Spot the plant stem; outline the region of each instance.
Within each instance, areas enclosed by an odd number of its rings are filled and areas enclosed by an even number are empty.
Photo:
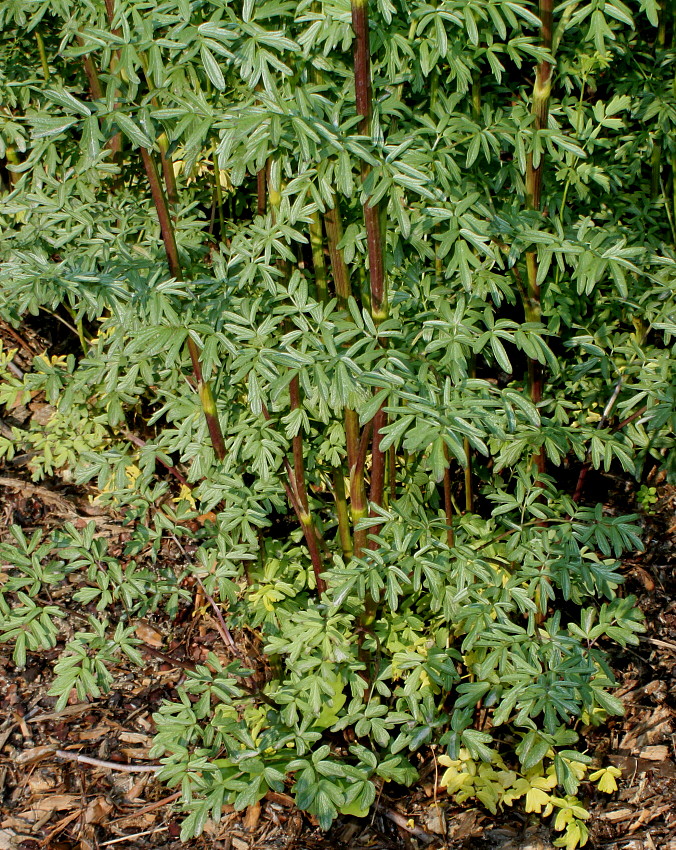
[[[318,211],[315,211],[312,215],[311,221],[309,226],[310,234],[310,239],[313,261],[314,276],[316,289],[317,300],[325,304],[328,300],[327,280],[326,265],[324,255],[324,246],[322,228],[322,222]]]
[[[334,197],[334,205],[324,213],[324,226],[326,233],[330,260],[336,293],[340,307],[345,309],[351,293],[351,287],[349,273],[342,251],[338,246],[343,236],[342,221],[337,201]]]
[[[372,454],[371,477],[370,502],[379,506],[383,505],[386,461],[384,452],[380,449],[380,445],[382,437],[381,431],[387,424],[387,415],[384,410],[382,405],[376,413],[373,420],[373,435]],[[377,544],[371,540],[368,548],[375,549]]]
[[[332,471],[333,490],[338,526],[338,535],[345,562],[349,561],[352,556],[352,542],[343,471],[342,467]],[[324,253],[324,248],[322,228],[322,219],[316,210],[310,224],[310,237],[312,250],[314,274],[318,300],[325,305],[329,299],[327,280],[327,271]]]
[[[444,452],[447,464],[444,473],[443,485],[444,491],[444,505],[447,529],[447,543],[450,549],[455,545],[453,526],[453,511],[452,498],[451,477],[448,453],[448,449],[444,445]]]
[[[319,543],[319,537],[309,507],[304,459],[304,452],[302,431],[299,431],[292,439],[293,468],[285,461],[291,489],[286,492],[292,494],[292,503],[299,519],[305,538],[314,572],[317,592],[320,597],[326,591],[326,584],[321,575],[324,568]],[[265,183],[268,193],[265,199],[266,205],[269,209],[274,223],[281,198],[281,186],[272,186],[266,174]],[[296,373],[289,383],[290,405],[292,411],[300,409],[301,405],[300,386],[298,375]],[[289,276],[288,262],[280,258],[276,264],[288,282]]]
[[[175,235],[166,197],[161,183],[153,155],[150,151],[141,146],[141,154],[153,201],[159,220],[161,234],[171,275],[177,280],[182,280],[182,272]]]
[[[366,498],[366,492],[364,476],[366,456],[369,438],[373,427],[373,420],[365,425],[357,441],[358,448],[354,447],[354,436],[348,438],[348,451],[353,453],[352,459],[348,456],[350,467],[350,501],[353,527],[354,531],[354,557],[360,557],[366,547],[367,539],[366,529],[357,528],[359,522],[366,517],[368,508]],[[352,432],[356,427],[358,435],[358,417],[354,411],[346,409],[346,423]]]
[[[266,208],[266,169],[264,168],[257,172],[257,215],[264,215]]]
[[[537,64],[533,93],[532,112],[534,119],[534,145],[537,138],[537,134],[547,128],[553,66],[551,61],[544,59]],[[527,279],[527,298],[524,306],[527,322],[537,322],[541,321],[541,300],[540,285],[537,280],[538,272],[537,254],[534,250],[526,253]],[[526,199],[528,207],[536,211],[541,211],[543,166],[544,162],[544,153],[540,152],[538,164],[534,163],[533,152],[528,155],[526,174]],[[552,40],[553,0],[540,0],[539,7],[541,23],[541,43],[548,51],[552,51]],[[529,357],[528,364],[528,383],[531,400],[536,407],[542,399],[543,387],[543,372],[539,362]],[[534,458],[539,472],[544,472],[546,463],[544,450],[540,450]]]
[[[333,492],[336,508],[338,524],[338,534],[345,563],[352,559],[353,551],[351,533],[344,478],[342,468],[333,469],[332,477],[333,485]]]
[[[35,30],[36,40],[45,82],[49,82],[50,74],[49,67],[45,47],[43,38],[39,30]]]
[[[354,67],[356,110],[361,117],[360,130],[362,135],[370,138],[372,133],[372,91],[368,11],[368,0],[352,0],[351,5],[353,30],[355,34],[354,45]],[[370,203],[369,197],[363,197],[363,212],[366,229],[370,288],[370,312],[376,327],[387,318],[388,310],[385,276],[383,242],[381,227],[379,205]],[[374,506],[382,506],[384,496],[385,456],[380,447],[382,437],[381,430],[388,422],[382,404],[372,421],[373,433],[370,500]],[[374,599],[368,591],[364,601],[364,611],[361,621],[362,627],[369,628],[375,619],[379,600]],[[370,168],[364,161],[361,168],[362,188],[369,176]],[[377,545],[372,539],[369,544],[369,548],[375,549]],[[358,534],[355,530],[355,552],[357,548]],[[367,429],[363,430],[361,444]],[[372,507],[371,516],[375,513]]]
[[[182,268],[180,263],[173,225],[167,201],[158,173],[152,153],[141,146],[141,153],[153,200],[160,224],[160,228],[171,275],[177,280],[182,280]],[[187,342],[195,379],[215,455],[220,462],[226,457],[226,448],[210,383],[204,380],[201,368],[199,347],[193,338],[188,334]]]
[[[363,136],[371,137],[372,105],[372,97],[368,5],[368,0],[352,0],[352,24],[355,35],[354,44],[354,69],[356,104],[357,114],[361,115],[360,131]],[[363,210],[367,236],[372,317],[377,325],[387,317],[387,297],[385,282],[383,247],[378,203],[371,205],[368,197],[364,199]],[[370,166],[363,162],[361,173],[363,185],[370,172]]]

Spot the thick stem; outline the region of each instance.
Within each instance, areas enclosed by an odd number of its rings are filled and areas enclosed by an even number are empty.
[[[355,35],[354,44],[354,70],[356,105],[357,113],[361,116],[360,131],[364,136],[371,136],[372,104],[372,96],[368,7],[368,0],[352,0],[352,24]],[[387,306],[382,235],[381,232],[379,207],[377,203],[372,205],[366,197],[363,204],[363,211],[366,230],[369,267],[371,306],[371,314],[377,325],[387,317]],[[362,184],[367,179],[370,169],[368,164],[362,163]]]
[[[549,60],[541,60],[537,66],[533,92],[532,111],[534,118],[534,130],[536,135],[547,127],[548,122],[553,66]],[[527,321],[538,322],[541,318],[541,299],[540,286],[537,279],[538,273],[537,255],[534,250],[526,253],[527,275],[527,303],[524,305]],[[536,167],[532,153],[528,155],[526,174],[526,201],[529,208],[537,211],[541,211],[544,152],[541,153]],[[540,0],[541,38],[542,46],[551,51],[553,46],[552,42],[553,0]],[[543,371],[539,362],[529,357],[528,366],[528,381],[531,400],[536,406],[541,400],[543,391]],[[540,451],[534,458],[539,472],[545,472],[546,462],[544,451]]]
[[[158,136],[157,141],[160,153],[161,164],[168,201],[174,207],[177,205],[179,200],[176,179],[171,158],[168,154],[168,141],[165,131]]]
[[[358,446],[354,453],[354,461],[350,463],[350,499],[352,519],[354,530],[354,556],[359,558],[366,547],[367,539],[366,530],[357,528],[358,522],[366,517],[368,508],[367,504],[365,482],[364,478],[366,457],[370,435],[373,425],[373,421],[365,425],[358,442]]]
[[[91,56],[85,56],[83,62],[83,66],[88,82],[92,99],[94,100],[98,100],[102,98],[103,94],[98,75],[93,61]],[[78,38],[78,43],[83,44],[82,39]]]
[[[43,38],[40,32],[36,29],[36,41],[44,78],[46,83],[49,81],[50,75],[49,67]]]
[[[175,279],[182,280],[182,271],[172,222],[167,202],[151,152],[141,146],[141,153],[153,200],[160,224],[160,228],[170,272]],[[211,387],[203,378],[199,357],[200,353],[196,342],[188,335],[188,346],[201,403],[215,454],[218,460],[222,461],[226,455],[225,444]]]
[[[182,272],[175,235],[166,197],[162,186],[152,152],[141,146],[141,153],[153,200],[159,220],[161,235],[163,240],[170,272],[174,278],[178,280],[182,279]]]
[[[333,490],[338,524],[338,535],[345,562],[349,561],[352,556],[352,541],[343,470],[339,468],[332,471]],[[327,280],[327,269],[324,254],[324,247],[322,225],[322,219],[317,211],[313,214],[310,226],[310,233],[317,297],[321,303],[326,304],[329,299]],[[357,435],[358,433],[358,419],[357,421]]]
[[[387,415],[381,405],[374,417],[373,424],[373,433],[371,479],[370,501],[373,505],[382,506],[384,495],[385,471],[386,464],[385,453],[380,449],[380,445],[382,438],[382,430],[387,424]],[[371,541],[368,548],[376,548],[375,542]],[[377,515],[372,508],[371,516]]]
[[[338,534],[343,555],[344,560],[346,563],[352,558],[353,552],[349,516],[343,472],[341,468],[333,470],[332,476],[333,482],[333,491],[336,509],[338,524]]]
[[[351,286],[348,268],[345,262],[342,250],[338,247],[343,235],[342,221],[337,201],[334,198],[334,206],[324,213],[324,225],[327,237],[327,242],[336,293],[340,307],[344,309],[351,294]]]
[[[312,214],[312,218],[309,226],[312,255],[317,298],[322,303],[328,303],[327,275],[326,266],[324,255],[324,244],[321,219],[317,210]]]
[[[199,358],[200,354],[198,344],[188,335],[188,346],[194,373],[197,383],[201,404],[206,421],[215,455],[219,461],[225,460],[226,452],[225,444],[214,398],[209,381],[204,381]]]
[[[303,507],[299,493],[299,486],[294,471],[286,458],[284,458],[284,467],[288,480],[281,480],[290,504],[298,519],[304,535],[315,577],[318,594],[322,594],[326,588],[325,582],[321,577],[324,568],[319,543],[319,538],[309,513]],[[262,413],[266,421],[271,420],[267,407],[263,404]]]
[[[452,494],[450,466],[447,465],[444,471],[443,487],[444,491],[444,505],[447,529],[447,543],[450,549],[455,545],[453,526],[453,515]],[[445,446],[446,459],[448,463],[448,452]]]

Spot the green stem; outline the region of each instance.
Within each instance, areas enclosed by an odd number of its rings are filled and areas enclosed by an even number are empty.
[[[333,483],[333,492],[336,508],[338,524],[338,534],[343,555],[344,560],[347,564],[351,559],[353,554],[349,515],[343,471],[340,467],[339,469],[333,469],[332,477]]]
[[[213,158],[214,180],[214,184],[218,217],[219,218],[220,236],[221,241],[226,240],[226,229],[224,212],[223,207],[223,196],[220,178],[220,170],[216,153],[214,151]]]
[[[448,450],[444,445],[444,452],[446,460],[446,466],[444,472],[443,486],[444,490],[444,505],[447,529],[447,543],[450,549],[455,545],[453,525],[453,509],[452,494],[451,477],[449,461]]]
[[[292,487],[295,491],[300,511],[300,520],[310,554],[315,576],[317,591],[320,596],[326,591],[326,585],[321,575],[323,571],[323,564],[316,529],[310,512],[306,480],[302,432],[300,430],[292,439],[293,469]],[[291,410],[297,410],[301,407],[299,377],[295,375],[289,384]]]
[[[479,69],[478,68],[473,71],[472,78],[472,114],[473,120],[477,123],[479,123],[481,118],[481,81]]]
[[[365,529],[357,527],[359,522],[367,516],[368,505],[367,504],[364,472],[369,438],[373,427],[373,421],[365,425],[358,440],[358,447],[350,464],[350,500],[352,520],[354,531],[354,545],[353,549],[355,557],[360,557],[366,547],[367,541],[367,534]],[[346,409],[346,423],[353,431],[355,422],[358,430],[358,418],[356,412]],[[348,457],[352,440],[348,437]]]
[[[315,211],[312,215],[311,221],[309,226],[310,236],[317,300],[324,304],[328,302],[327,276],[324,254],[324,244],[321,219],[318,211]]]
[[[45,46],[43,38],[39,30],[35,30],[36,40],[45,82],[49,82],[50,74]]]

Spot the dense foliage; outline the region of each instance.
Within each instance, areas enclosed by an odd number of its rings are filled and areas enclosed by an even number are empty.
[[[161,606],[173,613],[192,599],[190,577],[222,610],[223,654],[210,654],[159,713],[155,750],[166,782],[183,790],[186,838],[230,801],[239,809],[288,784],[297,802],[327,828],[338,812],[365,814],[383,781],[411,783],[426,746],[444,747],[449,792],[504,805],[555,788],[564,847],[585,843],[584,814],[574,796],[589,757],[575,749],[578,724],[621,711],[604,651],[608,641],[636,642],[641,617],[621,591],[621,553],[640,546],[634,516],[608,516],[584,486],[588,469],[621,470],[639,480],[654,463],[667,463],[674,430],[673,336],[676,332],[676,102],[672,12],[652,2],[541,0],[462,1],[266,0],[5,0],[0,8],[0,315],[16,327],[28,315],[50,314],[72,338],[68,351],[36,357],[32,372],[22,376],[3,355],[0,400],[6,411],[41,392],[54,409],[50,420],[0,436],[0,454],[29,450],[34,477],[68,471],[126,514],[134,533],[122,559],[112,557],[90,527],[4,545],[0,627],[21,665],[27,652],[62,641],[60,608],[50,603],[50,590],[71,579],[90,623],[64,646],[52,690],[63,707],[74,687],[81,698],[106,691],[113,659],[140,664],[134,619]],[[179,576],[158,558],[164,538],[196,552]],[[236,643],[245,629],[259,646],[260,664],[251,670]]]

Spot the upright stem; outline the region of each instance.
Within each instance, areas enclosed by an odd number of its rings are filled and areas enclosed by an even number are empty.
[[[549,107],[553,66],[551,61],[544,59],[537,64],[533,93],[532,112],[534,119],[534,130],[536,134],[545,129],[548,123]],[[537,280],[538,270],[537,254],[534,250],[526,253],[527,277],[527,296],[525,310],[527,321],[538,322],[541,318],[541,299],[540,286]],[[541,151],[537,166],[535,166],[532,152],[528,157],[526,173],[526,197],[528,208],[541,211],[543,165],[544,155]],[[552,51],[552,40],[553,0],[540,0],[539,7],[541,23],[541,39],[543,47]],[[535,359],[529,358],[528,365],[528,379],[531,401],[536,405],[541,401],[543,388],[543,374],[541,365]],[[539,472],[545,472],[545,453],[541,451],[534,457]]]
[[[355,35],[354,44],[354,69],[356,106],[357,114],[361,116],[360,131],[362,135],[370,138],[372,133],[372,94],[368,9],[368,0],[351,0],[352,24]],[[377,203],[371,204],[369,197],[364,197],[363,210],[367,238],[370,290],[370,311],[376,327],[387,318],[388,310],[385,280],[384,256],[379,207]],[[383,504],[385,472],[385,455],[380,446],[382,437],[381,430],[388,421],[382,405],[373,418],[373,432],[370,499],[375,507]],[[367,592],[361,625],[366,628],[370,627],[376,616],[378,601]],[[361,175],[364,185],[370,170],[368,164],[362,162]],[[364,441],[365,429],[360,442],[360,452]],[[355,531],[355,552],[357,548],[358,535]],[[376,545],[372,540],[370,547],[374,549]],[[360,468],[357,461],[356,472]]]
[[[385,453],[380,449],[380,445],[382,437],[381,431],[387,424],[387,415],[384,410],[382,405],[374,416],[373,423],[373,433],[372,456],[370,501],[375,505],[382,505],[384,496],[385,470]],[[371,540],[370,548],[375,548],[376,544]]]
[[[453,526],[453,511],[451,481],[450,467],[448,464],[444,471],[443,487],[444,491],[444,505],[447,529],[447,543],[450,549],[455,545]],[[448,449],[444,445],[444,451],[447,464],[449,460],[448,455]]]
[[[304,462],[304,453],[302,432],[300,431],[292,439],[293,469],[285,459],[285,468],[290,482],[284,485],[290,502],[296,513],[302,528],[314,572],[317,592],[320,597],[326,591],[326,585],[321,575],[324,569],[318,534],[310,512]],[[258,198],[259,213],[264,214],[268,206],[274,223],[281,200],[281,187],[272,185],[269,179],[270,161],[268,161],[266,168],[262,170],[264,178],[262,185],[267,189],[261,209],[261,197]],[[300,384],[297,373],[291,380],[289,386],[291,410],[297,410],[301,407]],[[276,264],[288,282],[289,270],[287,261],[279,257]],[[266,420],[270,417],[264,406],[263,411]]]
[[[264,215],[266,208],[266,169],[264,168],[257,172],[257,215]]]
[[[315,211],[312,215],[311,221],[309,226],[310,232],[310,239],[313,261],[314,274],[317,297],[318,302],[326,303],[328,299],[326,265],[324,257],[324,244],[321,219],[318,211]]]
[[[372,96],[368,7],[368,0],[352,0],[352,24],[355,35],[354,44],[354,64],[356,105],[357,113],[361,116],[360,129],[361,135],[371,137],[372,105]],[[367,237],[372,318],[378,324],[387,317],[387,297],[385,282],[383,247],[378,203],[371,205],[369,198],[365,198],[363,208]],[[367,179],[370,169],[368,163],[362,163],[362,183]]]
[[[161,235],[163,240],[170,272],[176,280],[182,280],[182,272],[174,230],[167,201],[152,153],[142,146],[141,153],[154,205],[159,219]]]
[[[335,468],[332,473],[333,489],[335,503],[338,522],[338,526],[339,538],[344,560],[347,562],[352,558],[353,552],[352,540],[350,530],[350,524],[344,478],[342,468]]]
[[[339,304],[342,308],[346,307],[347,301],[351,294],[351,287],[349,273],[342,251],[338,246],[343,236],[342,221],[337,201],[334,197],[334,206],[324,213],[324,225],[327,237],[327,242],[336,293]]]
[[[326,589],[326,585],[321,576],[323,565],[319,547],[318,537],[309,508],[304,461],[303,439],[301,431],[292,438],[293,468],[293,479],[292,483],[297,497],[299,508],[299,517],[309,550],[315,576],[317,591],[320,596]],[[291,410],[296,410],[300,408],[300,386],[298,376],[294,375],[289,385]]]
[[[141,146],[141,153],[143,162],[157,214],[170,272],[175,279],[181,280],[183,275],[178,252],[173,225],[167,201],[152,153]],[[218,460],[222,461],[226,455],[225,444],[211,387],[203,378],[200,361],[200,352],[196,342],[188,335],[188,348],[202,406],[214,451]]]
[[[36,37],[36,41],[44,78],[46,83],[49,81],[50,75],[49,67],[43,38],[39,30],[35,30]]]
[[[175,174],[172,160],[168,153],[168,141],[165,131],[158,136],[157,141],[160,153],[161,165],[169,204],[176,207],[179,200]],[[152,102],[157,103],[154,97]]]
[[[338,534],[344,559],[349,562],[353,552],[343,468],[333,468],[332,475],[333,489],[338,525]],[[322,226],[322,220],[318,212],[314,212],[310,225],[310,233],[313,261],[314,274],[318,300],[324,304],[328,303],[327,269],[324,254],[324,244]]]

